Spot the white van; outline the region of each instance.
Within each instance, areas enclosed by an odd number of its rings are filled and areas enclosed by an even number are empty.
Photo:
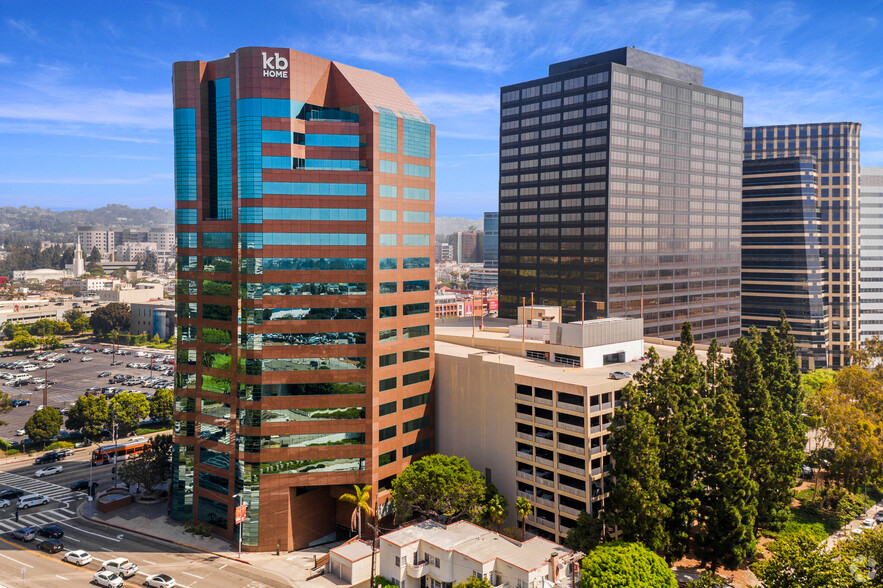
[[[19,498],[17,505],[17,509],[24,509],[29,507],[48,504],[50,498],[37,494],[28,494]]]
[[[37,365],[32,364],[23,365],[20,369],[21,372],[30,372],[37,371],[38,367]]]

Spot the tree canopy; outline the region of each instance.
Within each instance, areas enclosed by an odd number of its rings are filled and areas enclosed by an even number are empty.
[[[637,543],[611,542],[600,545],[589,553],[583,560],[581,566],[580,588],[677,588],[677,582],[674,574],[664,560],[652,551]]]
[[[158,389],[150,399],[149,404],[150,417],[165,422],[171,421],[174,405],[174,396],[172,390],[168,389]]]
[[[47,441],[58,435],[62,425],[63,420],[59,410],[53,407],[44,407],[33,414],[25,424],[24,428],[29,438],[35,441]]]
[[[88,439],[93,439],[99,437],[103,429],[109,421],[108,403],[104,396],[83,395],[79,397],[69,410],[67,417],[66,428],[70,430],[78,430]]]
[[[475,520],[482,515],[482,506],[486,490],[485,480],[477,471],[472,468],[466,459],[438,454],[433,454],[415,461],[402,471],[392,483],[391,494],[399,522],[407,521],[416,513],[437,521],[446,522],[464,518]]]
[[[841,558],[836,550],[827,549],[825,545],[819,545],[816,539],[806,534],[800,533],[792,535],[787,535],[768,545],[769,556],[764,560],[755,563],[750,567],[765,588],[852,588],[856,586],[853,575],[850,571],[848,560]]]
[[[125,437],[136,429],[141,421],[148,417],[150,413],[150,409],[148,401],[143,394],[136,392],[123,392],[116,395],[109,401],[109,418],[118,425],[118,437]]]
[[[601,519],[588,513],[585,509],[579,515],[576,522],[576,525],[570,528],[563,543],[567,547],[575,551],[579,551],[585,553],[589,553],[599,545],[603,534],[604,525]]]
[[[152,439],[148,449],[136,456],[125,461],[119,468],[119,475],[121,480],[129,484],[140,485],[148,492],[169,478],[172,441],[172,435],[158,435]]]
[[[90,319],[90,325],[96,334],[106,334],[112,331],[124,331],[129,329],[132,317],[130,308],[128,304],[120,303],[110,303],[95,310]]]

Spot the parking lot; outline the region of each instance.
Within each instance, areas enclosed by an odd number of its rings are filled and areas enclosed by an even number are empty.
[[[61,349],[56,351],[70,362],[54,362],[54,367],[47,369],[43,367],[49,362],[32,359],[27,360],[40,368],[27,373],[34,379],[46,378],[55,383],[48,388],[48,405],[61,409],[70,406],[91,387],[113,387],[119,390],[133,390],[152,395],[154,389],[135,384],[109,383],[110,376],[98,377],[99,373],[108,372],[112,375],[120,374],[132,377],[151,376],[172,380],[172,376],[162,376],[161,372],[174,367],[161,361],[172,356],[172,351],[143,350],[138,348],[122,347],[117,349],[130,355],[116,355],[117,365],[110,365],[115,355],[102,353],[102,349],[111,349],[110,345],[87,345],[88,349],[96,351],[87,354],[74,352],[70,349]],[[8,380],[0,380],[0,390],[9,395],[12,400],[23,400],[30,401],[29,405],[15,407],[8,413],[0,416],[8,424],[0,426],[0,438],[9,441],[20,440],[14,433],[22,428],[38,406],[43,403],[43,392],[33,383],[16,387]],[[150,365],[151,357],[135,357],[137,352],[153,354],[153,371],[148,368],[126,367],[129,362]],[[0,364],[26,359],[26,355],[19,354],[12,357],[0,358]],[[19,374],[21,370],[14,368],[0,367],[0,373]],[[91,358],[86,361],[80,361],[84,358]]]

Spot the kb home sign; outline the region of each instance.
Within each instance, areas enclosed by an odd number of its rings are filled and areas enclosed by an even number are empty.
[[[268,56],[266,52],[262,52],[263,73],[263,77],[280,78],[288,78],[288,60],[280,55],[277,51],[274,55]]]

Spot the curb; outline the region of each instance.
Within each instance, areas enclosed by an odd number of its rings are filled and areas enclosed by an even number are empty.
[[[77,515],[81,518],[95,524],[122,530],[131,533],[143,536],[159,541],[175,545],[184,548],[212,555],[245,564],[252,565],[249,561],[196,547],[140,531],[135,530],[88,516],[82,513],[84,506],[89,503],[83,502],[77,508]]]

